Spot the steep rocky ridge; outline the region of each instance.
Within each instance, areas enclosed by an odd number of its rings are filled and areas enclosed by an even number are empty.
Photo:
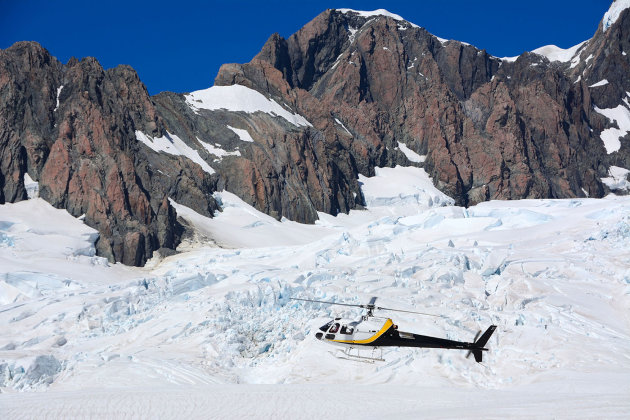
[[[600,181],[612,162],[625,163],[627,141],[620,151],[608,154],[598,136],[607,125],[605,118],[593,110],[594,103],[604,107],[618,105],[628,89],[628,57],[622,54],[629,24],[627,9],[605,33],[599,28],[594,37],[580,52],[579,66],[553,62],[538,54],[525,53],[514,61],[498,59],[472,46],[455,41],[440,40],[417,26],[391,16],[327,10],[286,40],[276,34],[271,37],[254,60],[247,64],[224,66],[217,77],[216,84],[249,84],[262,91],[288,99],[292,96],[307,96],[337,117],[354,135],[348,147],[355,157],[359,171],[368,175],[375,162],[387,161],[384,156],[401,142],[420,154],[427,154],[425,166],[441,189],[465,205],[491,199],[593,196],[600,197],[607,191]],[[594,92],[589,83],[601,69],[618,82],[614,95],[606,91]],[[260,81],[259,74],[269,74],[268,64],[280,71],[291,90],[287,92],[267,77]],[[594,59],[586,60],[591,50],[595,51]]]
[[[125,65],[105,71],[93,57],[62,64],[36,43],[18,43],[0,53],[0,203],[25,200],[24,173],[40,182],[41,197],[76,216],[85,215],[85,223],[100,230],[97,253],[124,264],[143,265],[156,249],[168,253],[178,245],[183,230],[168,199],[211,217],[219,208],[211,193],[224,188],[271,216],[306,222],[316,221],[318,211],[334,214],[361,207],[363,202],[357,174],[372,175],[376,166],[421,165],[429,172],[437,186],[464,206],[491,199],[603,196],[609,189],[602,181],[612,165],[630,169],[629,136],[621,137],[615,150],[601,140],[622,129],[609,111],[630,113],[629,51],[630,10],[622,11],[613,24],[599,27],[593,38],[559,61],[544,48],[512,59],[500,59],[465,43],[440,39],[395,15],[380,11],[372,14],[328,9],[287,40],[274,33],[250,63],[222,65],[214,83],[226,95],[259,95],[276,110],[231,108],[227,96],[211,106],[203,105],[204,91],[182,94],[166,92],[150,98],[135,72]],[[407,147],[421,156],[409,161]]]
[[[184,159],[170,159],[165,155],[157,161],[136,140],[135,129],[157,136],[162,135],[164,129],[144,86],[131,68],[124,65],[105,71],[93,57],[80,60],[72,59],[63,66],[38,44],[24,42],[0,52],[0,158],[2,163],[0,203],[18,201],[26,198],[23,180],[25,172],[40,183],[40,196],[57,207],[66,209],[76,217],[85,215],[85,223],[100,230],[100,237],[96,245],[98,254],[126,264],[141,265],[159,248],[173,249],[177,244],[181,228],[176,220],[176,214],[168,202],[166,191],[176,195],[180,184],[191,184],[205,196],[214,184],[197,166]]]

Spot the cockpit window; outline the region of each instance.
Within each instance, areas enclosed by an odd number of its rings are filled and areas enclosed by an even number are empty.
[[[353,327],[349,326],[343,325],[341,329],[340,334],[351,335],[352,335],[354,330]]]
[[[330,321],[321,327],[320,328],[321,331],[326,332],[330,327],[333,323],[333,321]]]
[[[339,323],[335,323],[331,329],[330,329],[329,333],[333,333],[331,334],[337,333],[337,331],[339,331],[340,324]]]

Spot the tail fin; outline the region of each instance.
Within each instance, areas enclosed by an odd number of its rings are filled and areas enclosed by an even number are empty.
[[[491,325],[478,340],[474,341],[477,346],[478,347],[483,348],[486,344],[495,330],[496,329],[496,325]]]
[[[475,348],[470,351],[474,355],[475,361],[479,363],[482,362],[482,351],[486,350],[484,347],[492,335],[496,328],[496,325],[491,325],[478,340],[474,340]]]

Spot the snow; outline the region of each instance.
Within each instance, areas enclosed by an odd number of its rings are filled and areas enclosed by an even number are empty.
[[[398,142],[398,146],[403,153],[407,158],[410,161],[416,163],[421,163],[425,161],[426,157],[425,155],[420,155],[415,152],[407,147],[405,143]]]
[[[27,193],[27,197],[30,199],[35,198],[39,196],[39,184],[31,178],[29,174],[25,172],[24,175],[24,180],[23,180],[25,188]]]
[[[349,37],[350,43],[353,43],[357,32],[358,30],[358,28],[349,27],[348,30],[350,33]]]
[[[208,153],[218,157],[218,159],[214,161],[220,161],[223,157],[228,156],[241,156],[240,150],[231,151],[227,151],[221,148],[219,144],[212,145],[208,143],[204,142],[197,137],[197,141],[205,148]]]
[[[621,14],[625,9],[630,8],[630,0],[615,0],[608,10],[604,15],[602,22],[603,23],[602,30],[604,32],[611,26],[616,22]]]
[[[574,46],[566,49],[563,49],[554,45],[547,45],[536,49],[530,52],[546,57],[549,61],[566,62],[570,62],[570,68],[574,68],[580,61],[580,54],[576,53],[589,41],[584,41]],[[504,57],[498,58],[502,61],[509,62],[514,62],[521,56],[514,56],[512,57]]]
[[[607,153],[609,154],[619,150],[621,146],[620,140],[630,131],[630,105],[626,99],[624,99],[625,106],[621,104],[614,108],[601,109],[596,106],[593,108],[596,112],[608,118],[612,124],[616,122],[619,128],[609,128],[604,130],[600,133],[600,137],[604,143]]]
[[[623,168],[615,166],[611,166],[608,171],[609,177],[602,178],[602,182],[608,186],[612,190],[621,190],[630,191],[630,182],[628,179],[628,175],[630,172],[630,170]]]
[[[193,149],[177,136],[173,134],[167,133],[163,136],[158,138],[153,138],[137,130],[136,135],[137,140],[141,142],[154,151],[158,153],[161,152],[176,156],[183,156],[200,165],[203,170],[209,174],[214,174],[215,170],[209,166],[205,160],[203,160],[197,151]]]
[[[298,114],[294,114],[284,108],[272,99],[267,98],[257,91],[241,85],[234,85],[230,86],[214,86],[204,90],[195,91],[185,95],[185,99],[189,107],[194,111],[198,113],[200,109],[213,110],[224,110],[236,112],[254,113],[261,112],[282,118],[296,126],[312,126],[304,117]]]
[[[609,83],[606,78],[594,84],[589,86],[590,88],[602,86],[607,85]]]
[[[197,241],[188,241],[179,253],[141,268],[125,267],[94,256],[95,231],[62,210],[57,210],[39,198],[0,206],[0,401],[4,418],[52,417],[267,418],[440,417],[445,418],[624,417],[630,409],[630,368],[627,357],[630,340],[630,197],[610,195],[603,199],[491,201],[467,208],[455,206],[452,199],[435,189],[426,172],[418,167],[377,168],[373,177],[359,176],[367,208],[334,217],[323,213],[314,226],[272,219],[226,191],[214,194],[223,209],[210,219],[174,203],[178,214],[198,230]],[[465,358],[464,352],[429,349],[384,349],[385,362],[370,364],[337,359],[333,348],[313,338],[314,331],[332,316],[355,317],[362,313],[357,309],[289,301],[289,296],[364,303],[374,294],[382,306],[441,314],[442,318],[428,318],[384,311],[404,330],[468,341],[492,323],[499,326],[481,365]]]
[[[53,112],[54,112],[58,109],[60,104],[59,100],[60,94],[64,86],[62,85],[57,89],[56,102],[56,107],[55,107]]]
[[[361,11],[350,9],[345,8],[341,9],[335,9],[338,11],[345,14],[348,13],[356,14],[362,17],[367,17],[365,18],[383,16],[391,18],[398,21],[403,21],[409,23],[414,27],[419,27],[419,26],[407,21],[399,15],[390,12],[384,9],[379,9],[372,11]]]
[[[545,57],[550,61],[569,62],[574,57],[576,53],[587,41],[584,41],[574,46],[566,49],[560,48],[554,45],[547,45],[536,49],[531,52]]]
[[[498,58],[502,61],[509,62],[514,62],[520,57],[518,56],[514,56],[510,57],[504,57]]]
[[[350,132],[339,119],[335,118],[335,120],[349,135],[353,135]]]
[[[227,128],[234,132],[242,141],[249,142],[254,142],[254,140],[251,136],[247,130],[235,128],[228,125],[227,124]]]

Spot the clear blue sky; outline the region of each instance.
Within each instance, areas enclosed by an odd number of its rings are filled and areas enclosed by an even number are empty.
[[[610,6],[611,0],[512,0],[388,1],[355,0],[321,1],[298,0],[294,1],[261,0],[257,1],[160,1],[111,0],[107,1],[0,0],[0,48],[3,49],[20,40],[32,40],[40,43],[65,64],[70,57],[95,56],[106,69],[121,64],[128,64],[135,68],[152,95],[165,90],[184,92],[210,87],[221,64],[229,62],[247,62],[258,52],[268,37],[276,31],[286,38],[327,8],[350,8],[360,10],[387,9],[441,37],[466,41],[496,56],[513,56],[551,43],[566,48],[592,37],[603,15]]]

